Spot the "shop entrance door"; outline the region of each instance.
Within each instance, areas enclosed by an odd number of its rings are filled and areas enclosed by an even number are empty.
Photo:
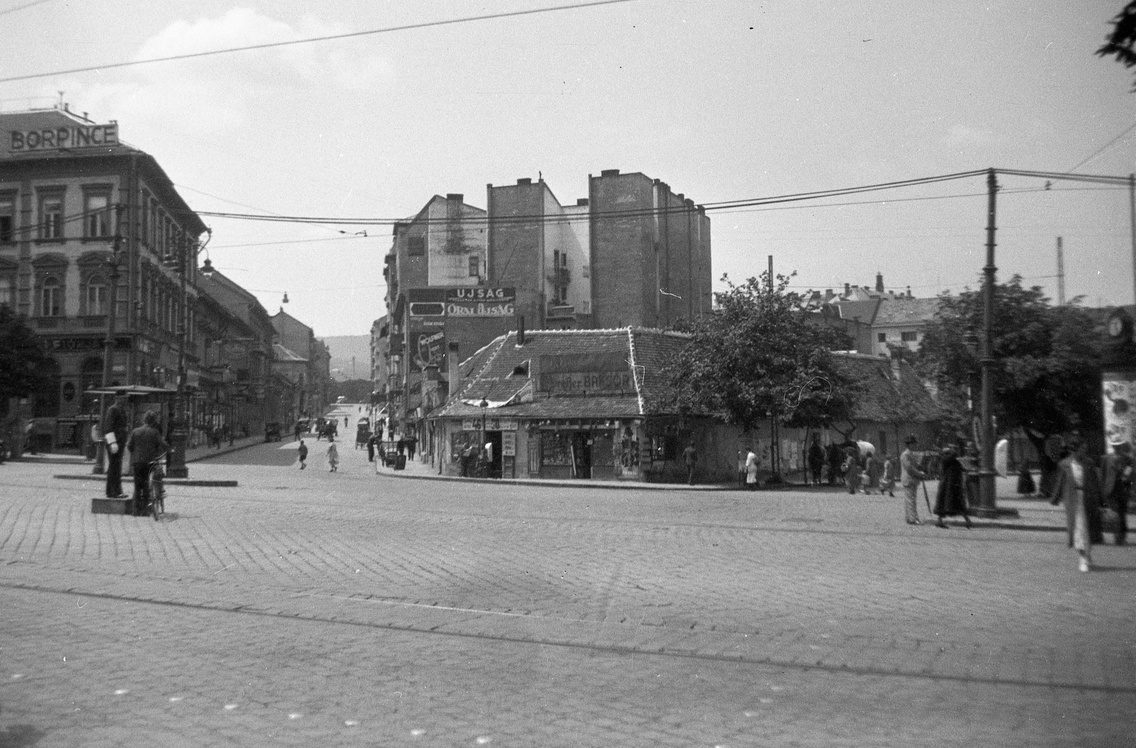
[[[589,480],[592,476],[592,457],[591,453],[592,441],[590,433],[586,432],[578,432],[573,435],[573,447],[574,477]]]

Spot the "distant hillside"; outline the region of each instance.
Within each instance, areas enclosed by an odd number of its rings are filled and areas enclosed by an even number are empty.
[[[330,366],[332,379],[339,381],[358,379],[370,379],[370,335],[357,335],[355,336],[339,336],[323,337],[322,340],[328,345],[330,352]]]

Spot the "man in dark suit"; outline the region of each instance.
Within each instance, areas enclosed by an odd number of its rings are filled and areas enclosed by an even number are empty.
[[[107,466],[106,475],[106,496],[110,498],[125,498],[122,488],[122,470],[123,452],[129,432],[129,419],[125,408],[126,393],[123,389],[115,393],[113,404],[107,409],[103,419],[102,428],[106,445]]]

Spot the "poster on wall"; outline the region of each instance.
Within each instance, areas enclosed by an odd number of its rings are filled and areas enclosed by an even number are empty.
[[[1136,398],[1136,372],[1106,372],[1102,376],[1102,400],[1104,420],[1105,441],[1110,452],[1113,445],[1125,442],[1133,443],[1134,427],[1133,415],[1134,398]]]

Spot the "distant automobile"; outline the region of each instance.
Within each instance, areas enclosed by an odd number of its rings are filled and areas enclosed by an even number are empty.
[[[338,396],[336,402],[337,404],[341,404],[346,402],[346,396]]]

